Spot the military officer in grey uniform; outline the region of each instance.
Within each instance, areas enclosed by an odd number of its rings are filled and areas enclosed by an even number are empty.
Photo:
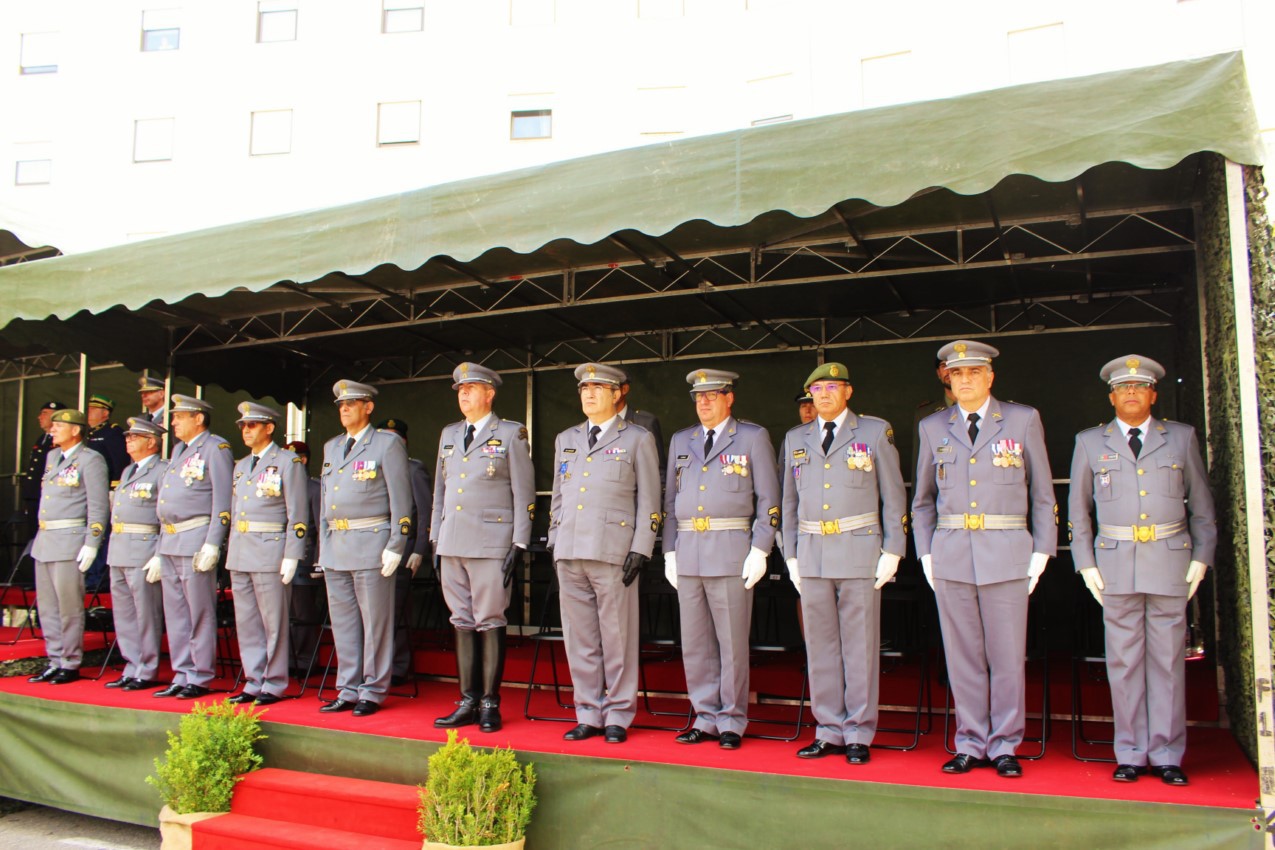
[[[630,377],[625,369],[618,367],[611,367],[622,373],[623,378],[620,388],[621,395],[617,407],[617,414],[626,421],[639,425],[649,431],[652,435],[658,448],[659,454],[660,474],[662,483],[666,459],[663,454],[665,449],[660,422],[657,416],[649,411],[637,409],[628,404],[628,398],[631,388]]]
[[[158,670],[163,632],[163,602],[160,581],[162,572],[161,559],[157,552],[160,532],[157,511],[160,487],[168,465],[159,455],[164,429],[145,415],[128,419],[125,441],[131,463],[124,469],[114,494],[111,513],[111,531],[107,554],[117,647],[126,661],[123,675],[105,686],[132,691],[149,689],[159,685]],[[155,578],[147,581],[148,571]]]
[[[904,525],[907,497],[890,423],[876,417],[856,415],[847,405],[853,391],[845,364],[830,362],[816,368],[805,381],[818,413],[815,420],[789,430],[781,450],[783,501],[784,553],[790,576],[801,595],[813,713],[818,725],[815,742],[798,750],[797,757],[809,759],[844,753],[849,764],[867,764],[877,726],[880,643],[880,591],[894,576],[906,547]]]
[[[196,699],[209,693],[215,670],[216,636],[216,570],[230,521],[233,460],[230,444],[209,430],[212,405],[201,399],[174,393],[170,415],[173,434],[181,443],[174,448],[161,485],[157,515],[160,525],[159,553],[161,557],[164,610],[170,659],[174,675],[171,685],[153,696]]]
[[[228,699],[233,705],[251,702],[261,707],[279,702],[287,688],[289,675],[289,588],[305,550],[309,512],[307,479],[304,464],[293,452],[279,447],[272,438],[281,414],[267,406],[249,401],[238,404],[240,431],[250,454],[239,460],[234,469],[231,524],[226,563],[234,597],[237,636],[245,682],[243,692]]]
[[[53,447],[48,453],[43,476],[38,517],[38,530],[31,550],[35,565],[37,607],[50,666],[28,681],[67,684],[80,678],[84,621],[84,574],[94,562],[103,539],[108,509],[109,482],[106,461],[83,443],[87,422],[84,412],[64,408],[53,413],[50,431]]]
[[[689,693],[697,717],[692,728],[675,739],[680,743],[695,744],[716,739],[722,749],[737,749],[747,725],[752,588],[766,573],[768,559],[780,521],[780,490],[773,447],[765,428],[733,417],[735,372],[699,368],[687,375],[700,425],[676,432],[669,445],[664,512],[668,520],[664,530],[665,576],[678,592],[684,665]]]
[[[578,725],[563,736],[572,742],[602,735],[607,743],[623,743],[635,714],[638,685],[639,619],[638,575],[651,555],[660,523],[661,502],[658,451],[651,432],[616,415],[623,371],[597,363],[585,363],[575,370],[585,422],[561,432],[555,440],[555,462],[548,541],[559,582],[562,620]]]
[[[402,561],[412,522],[408,461],[403,441],[395,434],[378,431],[370,423],[377,389],[355,381],[341,380],[332,386],[344,432],[325,443],[321,480],[323,509],[320,548],[338,664],[338,699],[319,708],[326,713],[352,710],[356,717],[370,716],[379,710],[390,684],[393,649],[394,574]]]
[[[957,774],[993,764],[1001,777],[1018,778],[1023,772],[1014,754],[1023,737],[1025,724],[1025,665],[1028,598],[1057,547],[1057,510],[1039,413],[1031,407],[998,400],[989,393],[994,379],[992,361],[1000,352],[985,343],[961,340],[943,346],[937,355],[947,363],[957,405],[926,417],[920,425],[913,516],[916,549],[926,579],[936,593],[949,682],[956,703],[956,756],[943,765],[943,771]]]
[[[1111,686],[1115,731],[1116,781],[1132,782],[1149,769],[1167,784],[1184,786],[1189,782],[1181,767],[1186,741],[1185,710],[1185,657],[1186,603],[1194,594],[1213,559],[1217,538],[1214,506],[1194,428],[1152,417],[1151,408],[1156,400],[1156,384],[1166,373],[1160,364],[1139,354],[1110,360],[1099,372],[1117,416],[1112,422],[1078,434],[1072,462],[1069,510],[1074,564],[1103,611],[1108,677]],[[1090,515],[1097,513],[1097,534]]]
[[[138,378],[139,388],[139,396],[144,411],[143,415],[150,419],[154,424],[165,425],[166,403],[166,386],[164,380],[149,376]]]
[[[437,459],[430,537],[440,562],[442,588],[455,631],[459,686],[462,697],[455,712],[435,720],[435,727],[450,728],[477,723],[484,733],[500,730],[502,723],[499,710],[510,587],[514,569],[529,544],[535,504],[535,488],[527,428],[520,423],[502,419],[491,410],[501,379],[498,373],[472,362],[463,362],[453,371],[453,384],[464,419],[442,428]]]

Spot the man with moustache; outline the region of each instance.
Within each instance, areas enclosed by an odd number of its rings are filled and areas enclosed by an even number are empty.
[[[139,387],[139,397],[144,410],[143,416],[147,417],[155,424],[163,425],[165,417],[166,395],[165,382],[158,378],[147,376],[138,379]]]

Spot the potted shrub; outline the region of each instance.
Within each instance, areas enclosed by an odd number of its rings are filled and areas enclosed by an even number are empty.
[[[255,744],[267,736],[261,733],[259,713],[250,707],[238,710],[226,701],[206,704],[194,703],[191,711],[181,719],[178,733],[167,732],[168,747],[163,759],[155,759],[156,774],[145,780],[158,789],[163,803],[159,818],[163,850],[189,850],[191,843],[191,824],[229,811],[234,787],[242,774],[260,768],[263,758],[255,752]]]
[[[474,750],[467,739],[459,739],[455,729],[448,732],[448,742],[429,758],[427,783],[421,787],[418,828],[424,837],[424,850],[439,850],[450,847],[496,847],[518,850],[524,846],[526,828],[536,801],[534,793],[536,777],[533,765],[520,766],[511,749]]]

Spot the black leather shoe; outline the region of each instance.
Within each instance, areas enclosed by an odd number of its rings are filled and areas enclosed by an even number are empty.
[[[50,666],[39,674],[28,678],[28,682],[33,683],[41,683],[48,682],[59,672],[59,668]]]
[[[395,687],[404,685],[409,682],[409,678],[405,675],[391,675],[390,686]]]
[[[580,741],[601,735],[605,732],[601,727],[581,723],[570,730],[563,735],[563,739],[569,741]]]
[[[339,698],[334,701],[321,706],[319,710],[322,713],[335,713],[349,711],[355,708],[356,703],[353,701],[349,701]]]
[[[126,676],[122,676],[107,683],[103,686],[108,689],[120,689],[125,687],[132,679]]]
[[[1182,770],[1180,766],[1174,765],[1163,765],[1159,766],[1150,766],[1150,774],[1159,777],[1166,785],[1183,786],[1189,785],[1189,781],[1186,775]]]
[[[604,739],[606,743],[614,744],[623,743],[627,740],[627,731],[625,727],[614,725],[609,725],[605,727],[605,735]]]
[[[1122,764],[1117,767],[1113,773],[1113,780],[1119,782],[1136,782],[1139,776],[1144,775],[1148,772],[1146,766],[1139,766]]]
[[[188,684],[177,694],[178,698],[184,700],[194,699],[206,696],[212,692],[209,688],[200,685]]]
[[[841,745],[836,745],[826,741],[816,739],[813,743],[798,750],[797,757],[804,759],[818,759],[828,755],[839,755],[845,753],[845,747]]]
[[[227,698],[226,702],[233,705],[238,705],[250,703],[257,699],[257,695],[256,695],[243,692],[234,696]]]
[[[718,736],[699,729],[694,728],[677,736],[675,739],[676,743],[693,745],[703,743],[709,741],[718,740]]]
[[[720,734],[719,743],[719,748],[726,750],[732,750],[739,749],[742,743],[741,737],[738,733],[730,732],[724,732]]]
[[[846,760],[848,764],[857,765],[861,765],[869,763],[871,757],[868,745],[860,744],[851,744],[846,746]]]
[[[121,688],[126,691],[135,691],[152,689],[159,686],[161,682],[153,680],[144,680],[133,678]]]
[[[155,698],[165,698],[178,696],[183,690],[185,686],[174,683],[163,689],[151,695]]]
[[[376,703],[369,700],[359,700],[352,711],[354,717],[364,717],[373,715],[379,710],[380,706]]]
[[[48,681],[53,685],[62,685],[77,681],[81,678],[79,670],[62,668]]]
[[[463,698],[458,704],[457,709],[445,717],[436,718],[433,724],[435,728],[457,728],[478,723],[478,707],[476,702]]]
[[[1020,778],[1023,774],[1022,767],[1014,755],[1006,755],[995,758],[993,762],[998,776],[1005,778]]]
[[[977,758],[971,755],[963,753],[960,753],[942,765],[943,772],[951,774],[964,774],[975,768],[986,767],[991,764],[990,760]]]
[[[480,703],[478,719],[480,731],[485,732],[492,732],[499,731],[502,727],[502,720],[499,709],[499,701],[484,697]]]
[[[282,698],[276,695],[266,694],[259,694],[253,702],[254,705],[259,707],[272,705],[280,702]]]

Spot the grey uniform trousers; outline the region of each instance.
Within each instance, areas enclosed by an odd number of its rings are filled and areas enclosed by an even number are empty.
[[[749,686],[750,634],[753,595],[739,576],[717,577],[678,576],[678,589],[682,650],[689,695],[696,714],[694,728],[713,734],[728,732],[743,734],[746,728]]]
[[[346,571],[329,569],[324,571],[332,630],[338,662],[337,686],[340,698],[347,701],[367,700],[379,705],[384,701],[392,676],[393,635],[394,578],[382,576],[378,569]]]
[[[84,581],[76,561],[42,561],[36,563],[35,577],[38,615],[50,666],[68,669],[80,669],[83,649],[84,613]]]
[[[1185,597],[1144,594],[1116,595],[1103,594],[1107,668],[1112,697],[1115,734],[1114,748],[1118,763],[1134,765],[1180,765],[1185,751],[1186,737],[1185,708]]]
[[[161,584],[146,582],[146,570],[141,567],[110,567],[113,617],[118,649],[127,662],[123,671],[123,677],[149,681],[157,680],[163,629],[163,604]]]
[[[639,674],[639,599],[637,582],[625,588],[622,581],[623,570],[616,565],[588,560],[561,560],[556,563],[560,592],[560,604],[566,651],[573,684],[573,698],[578,722],[597,727],[614,725],[627,728],[635,717]]]
[[[813,712],[817,724],[816,738],[835,745],[858,744],[870,745],[875,735],[878,719],[880,648],[880,592],[873,589],[874,579],[832,579],[809,578],[801,580],[801,598]]]
[[[278,572],[252,572],[230,571],[234,602],[238,643],[245,681],[244,693],[283,696],[289,683],[289,612],[290,588],[284,585]]]
[[[193,557],[161,554],[163,603],[174,684],[208,686],[214,678],[217,627],[216,616],[216,569],[200,573],[193,569]]]

